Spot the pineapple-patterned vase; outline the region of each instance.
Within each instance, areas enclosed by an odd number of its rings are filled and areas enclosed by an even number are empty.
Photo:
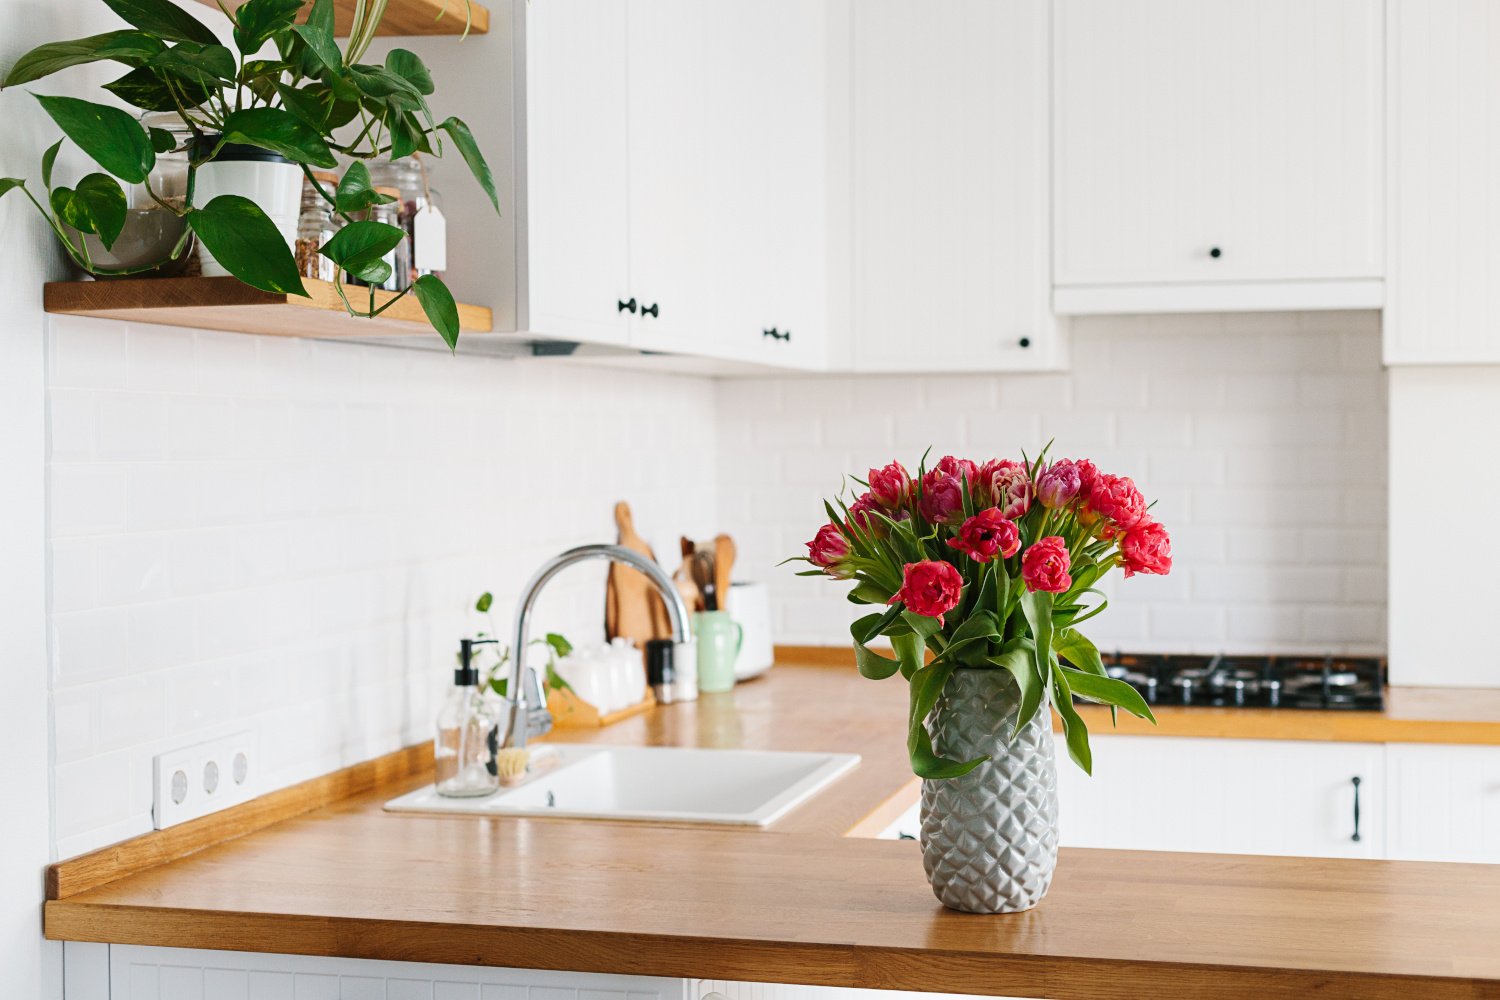
[[[954,760],[970,760],[987,753],[991,758],[961,778],[922,781],[920,837],[925,871],[938,899],[951,909],[977,913],[1017,912],[1033,908],[1049,890],[1056,864],[1058,840],[1057,778],[1050,714],[1045,703],[1012,741],[1020,695],[1019,687],[1007,670],[961,668],[954,672],[925,723],[937,754]]]

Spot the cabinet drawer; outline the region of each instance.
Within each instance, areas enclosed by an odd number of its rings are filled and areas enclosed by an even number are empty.
[[[1395,859],[1500,863],[1500,746],[1388,745],[1386,764],[1390,792],[1387,810],[1388,856]]]

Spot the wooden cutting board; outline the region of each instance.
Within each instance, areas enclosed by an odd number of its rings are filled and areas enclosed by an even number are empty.
[[[643,645],[649,639],[670,638],[672,633],[665,603],[648,578],[637,570],[619,563],[612,562],[608,573],[606,594],[605,625],[607,638],[624,637]],[[628,503],[622,501],[616,504],[614,512],[618,531],[618,544],[642,555],[655,562],[657,557],[636,530]]]

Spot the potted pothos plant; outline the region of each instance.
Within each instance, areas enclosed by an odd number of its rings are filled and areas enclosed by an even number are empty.
[[[1118,566],[1126,576],[1169,573],[1172,564],[1169,535],[1131,479],[1100,471],[1090,460],[1047,460],[1045,448],[1037,459],[973,461],[946,455],[929,469],[923,459],[914,477],[897,461],[869,472],[857,497],[824,502],[828,520],[807,545],[808,574],[851,582],[850,602],[879,607],[850,626],[859,673],[875,680],[901,675],[910,685],[907,747],[914,772],[923,779],[920,836],[927,875],[939,899],[951,908],[976,912],[1009,912],[1033,907],[1049,888],[1057,854],[1057,798],[1051,713],[1058,714],[1071,758],[1087,773],[1093,767],[1086,723],[1073,704],[1075,696],[1154,721],[1148,705],[1129,683],[1109,677],[1098,650],[1079,628],[1107,606],[1096,584]],[[894,655],[871,648],[883,636]]]
[[[427,101],[436,89],[428,69],[414,52],[394,48],[381,65],[361,62],[385,13],[385,0],[360,2],[345,46],[335,39],[333,0],[315,0],[301,19],[304,0],[250,0],[232,11],[219,4],[231,22],[232,49],[201,21],[169,0],[103,0],[129,27],[83,38],[44,44],[21,56],[0,82],[4,88],[31,83],[75,66],[110,60],[128,70],[103,88],[118,101],[144,112],[173,112],[183,125],[180,132],[149,126],[122,107],[66,96],[34,95],[65,137],[46,150],[40,165],[41,191],[33,192],[24,178],[0,178],[0,195],[20,190],[46,219],[71,259],[90,274],[120,273],[97,262],[90,246],[113,247],[127,221],[127,201],[121,182],[142,187],[155,205],[183,220],[178,252],[192,234],[233,277],[273,294],[306,295],[290,245],[261,205],[239,194],[220,194],[201,205],[194,200],[196,172],[228,147],[259,147],[296,164],[343,225],[318,251],[340,269],[369,285],[367,300],[356,304],[340,281],[334,284],[350,315],[376,317],[407,293],[415,295],[429,321],[451,348],[455,347],[460,327],[456,303],[441,279],[427,274],[378,307],[373,289],[391,274],[385,258],[406,236],[404,229],[367,218],[370,208],[393,200],[373,187],[365,160],[421,153],[442,157],[446,146],[456,150],[499,213],[493,176],[467,125],[455,116],[437,120]],[[53,166],[64,141],[71,141],[100,168],[70,187],[52,185]],[[169,154],[186,156],[185,190],[180,198],[165,198],[150,182],[158,157]],[[313,173],[336,169],[341,158],[351,161],[336,185],[321,183]]]

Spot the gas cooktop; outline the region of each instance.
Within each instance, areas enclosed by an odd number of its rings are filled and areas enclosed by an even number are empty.
[[[1150,704],[1193,706],[1353,710],[1377,711],[1383,708],[1386,671],[1385,659],[1376,657],[1293,655],[1264,656],[1219,654],[1215,655],[1138,654],[1116,653],[1102,658],[1109,675],[1133,685]]]

